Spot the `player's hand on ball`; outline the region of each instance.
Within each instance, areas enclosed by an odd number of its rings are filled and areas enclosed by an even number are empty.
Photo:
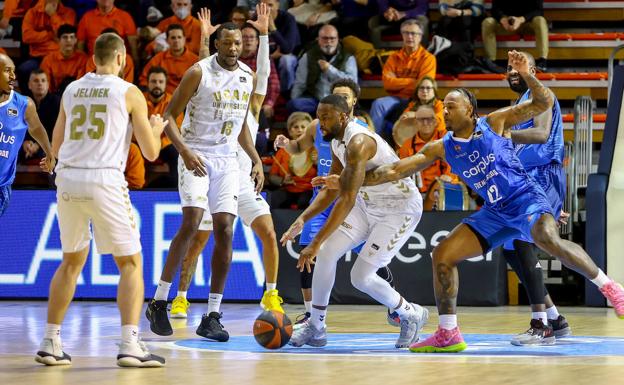
[[[304,224],[304,222],[302,218],[298,217],[289,228],[282,236],[280,240],[281,245],[285,247],[288,241],[293,241],[296,236],[300,234],[303,228]]]
[[[260,162],[253,165],[251,173],[251,177],[255,182],[255,190],[258,194],[262,191],[265,177],[261,162]]]
[[[277,150],[280,148],[286,147],[289,143],[290,140],[285,136],[281,134],[277,136],[274,142],[274,149]]]
[[[315,259],[318,252],[319,247],[312,243],[304,248],[300,253],[299,259],[297,265],[297,267],[301,273],[305,268],[307,272],[310,273],[312,272],[312,266],[315,262]]]
[[[513,50],[508,52],[509,62],[513,69],[519,72],[521,75],[529,73],[529,62],[527,57],[523,53]]]
[[[318,176],[312,179],[311,184],[315,187],[323,186],[328,189],[333,190],[340,190],[340,175],[335,175],[322,176]]]
[[[187,149],[179,153],[185,163],[185,167],[189,170],[193,172],[194,175],[202,177],[207,175],[207,171],[203,161],[195,152],[189,149]]]

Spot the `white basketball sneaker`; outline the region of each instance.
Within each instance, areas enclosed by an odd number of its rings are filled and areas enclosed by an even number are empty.
[[[119,346],[119,353],[117,356],[117,365],[123,367],[161,367],[165,365],[165,359],[155,354],[151,354],[144,343],[140,341],[128,342],[122,342]]]
[[[45,338],[41,341],[39,352],[38,350],[35,357],[35,361],[45,365],[51,366],[62,365],[71,365],[71,357],[62,350],[62,344],[60,338]]]

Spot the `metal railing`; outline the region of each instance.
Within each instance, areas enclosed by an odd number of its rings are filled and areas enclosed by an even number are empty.
[[[593,102],[591,98],[587,96],[578,96],[575,102],[574,109],[574,140],[572,156],[571,159],[572,173],[567,175],[573,175],[570,191],[574,194],[573,197],[571,217],[572,221],[579,221],[579,214],[584,208],[579,206],[579,189],[586,189],[588,178],[592,170],[592,155],[593,145],[592,141],[593,129]]]

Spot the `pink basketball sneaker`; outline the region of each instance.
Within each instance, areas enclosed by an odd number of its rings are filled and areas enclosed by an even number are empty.
[[[618,318],[624,319],[624,291],[623,286],[613,280],[602,287],[600,290],[605,297],[610,301]]]
[[[456,353],[464,350],[467,346],[458,327],[451,330],[449,330],[438,327],[435,333],[423,341],[410,345],[409,350],[416,353]]]

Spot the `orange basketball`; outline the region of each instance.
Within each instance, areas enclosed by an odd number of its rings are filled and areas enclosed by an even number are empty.
[[[287,344],[291,337],[292,333],[292,324],[287,315],[277,311],[263,311],[256,319],[253,326],[253,334],[258,344],[268,349],[278,349]]]

